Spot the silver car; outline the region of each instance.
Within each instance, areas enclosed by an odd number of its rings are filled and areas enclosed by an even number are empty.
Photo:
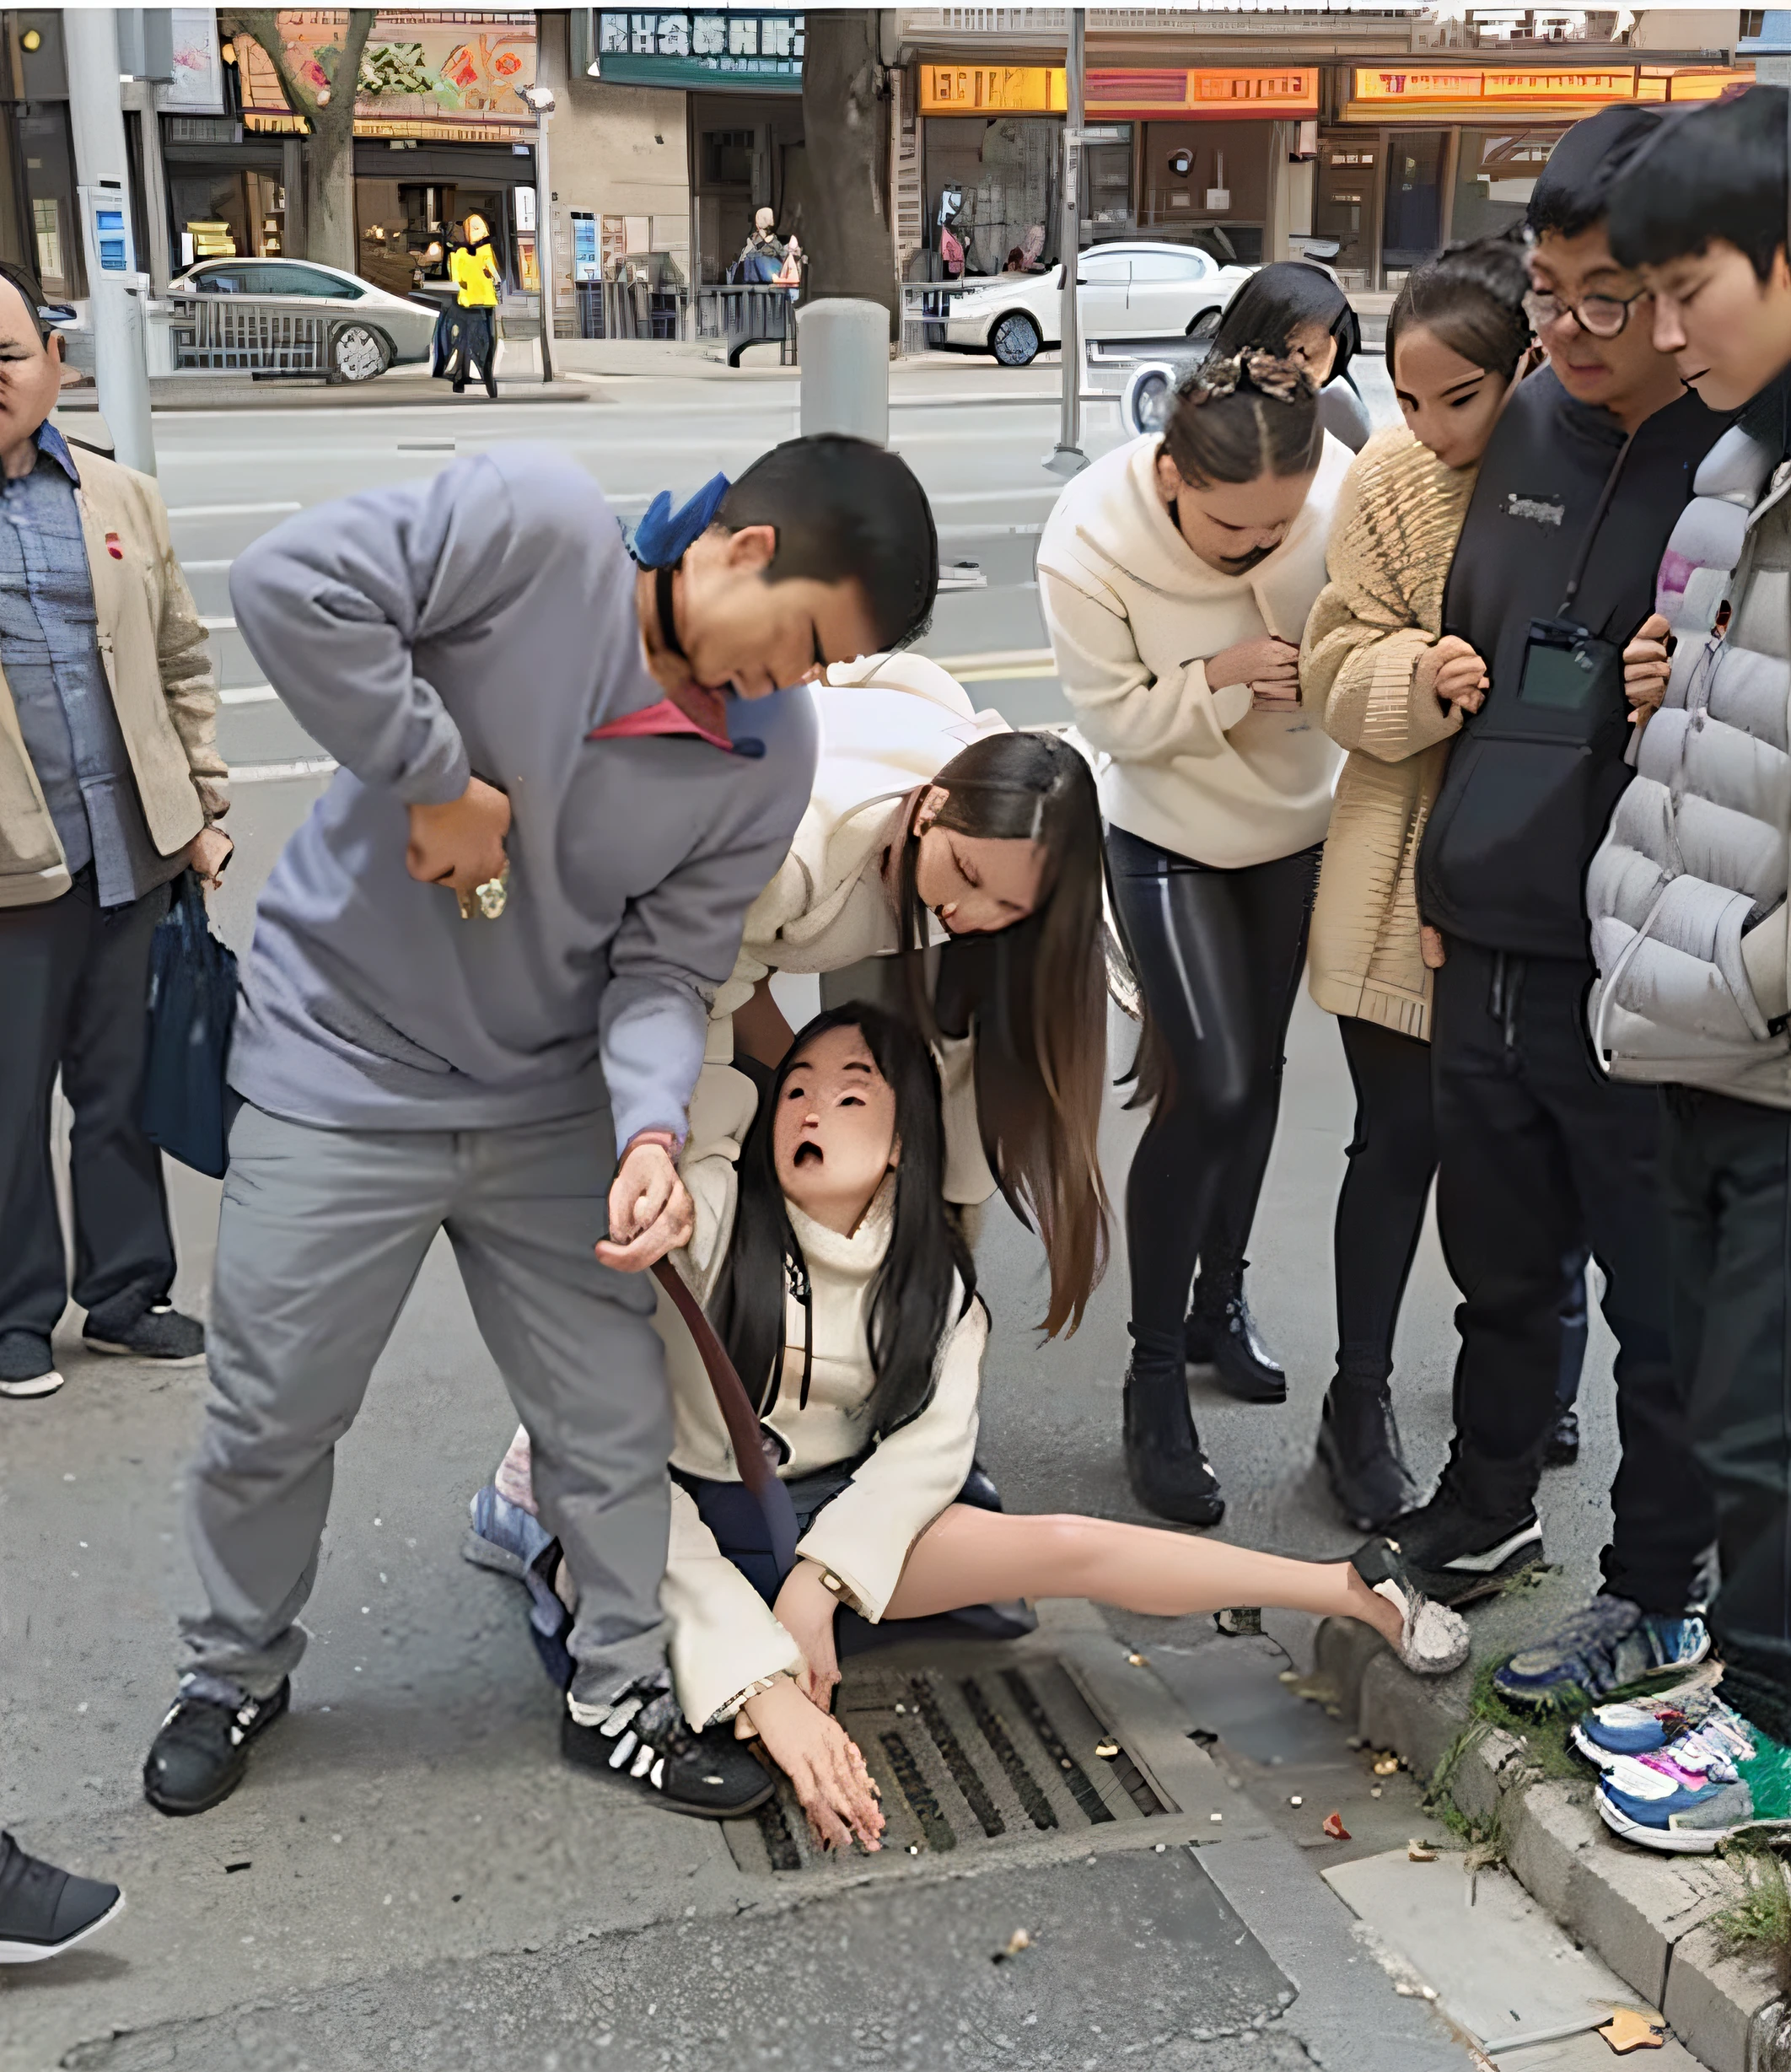
[[[346,383],[369,380],[392,365],[428,358],[438,304],[394,295],[358,276],[309,261],[266,257],[206,260],[192,266],[170,283],[169,298],[202,297],[186,323],[177,315],[174,330],[180,364],[223,370],[317,372]]]

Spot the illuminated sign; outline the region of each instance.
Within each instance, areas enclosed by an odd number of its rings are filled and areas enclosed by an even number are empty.
[[[1319,110],[1319,74],[1316,67],[1187,70],[1091,70],[1087,76],[1084,106],[1089,120],[1119,116],[1178,120],[1238,120],[1316,116]],[[933,115],[1063,111],[1067,106],[1066,75],[1062,68],[929,63],[921,66],[920,112]]]
[[[1633,68],[1588,71],[1464,70],[1452,71],[1356,67],[1354,74],[1354,100],[1425,105],[1471,100],[1502,105],[1513,101],[1587,104],[1632,100],[1637,98],[1637,74]]]
[[[920,111],[924,114],[949,115],[1023,112],[1063,112],[1067,107],[1066,73],[1061,68],[1003,66],[923,63],[920,67]]]

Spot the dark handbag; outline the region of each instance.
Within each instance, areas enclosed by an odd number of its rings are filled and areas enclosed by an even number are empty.
[[[156,928],[151,944],[148,1010],[149,1024],[140,1115],[141,1126],[148,1140],[174,1159],[212,1177],[222,1177],[227,1164],[225,1074],[238,996],[237,958],[211,931],[199,879],[190,869],[177,880],[169,911]]]

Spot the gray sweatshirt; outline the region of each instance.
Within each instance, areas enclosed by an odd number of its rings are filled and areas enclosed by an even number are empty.
[[[229,1072],[229,1084],[253,1104],[302,1123],[362,1129],[465,1129],[538,1122],[611,1106],[618,1146],[648,1127],[683,1132],[714,991],[732,972],[747,908],[779,864],[810,794],[818,745],[813,702],[805,687],[729,707],[732,738],[762,742],[762,757],[732,754],[693,735],[587,740],[591,729],[662,700],[642,655],[632,563],[607,502],[582,469],[543,449],[511,445],[461,460],[430,481],[371,492],[309,510],[261,539],[236,559],[230,589],[239,628],[286,704],[342,767],[281,857],[261,895]],[[500,919],[462,921],[454,894],[406,874],[407,806],[457,799],[472,772],[505,792],[512,805],[508,904]]]

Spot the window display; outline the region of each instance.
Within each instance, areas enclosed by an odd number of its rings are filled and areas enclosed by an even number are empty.
[[[994,120],[928,117],[925,122],[925,172],[928,199],[928,218],[935,251],[946,252],[948,237],[962,248],[965,273],[970,277],[1000,274],[1016,249],[1035,263],[1055,264],[1057,251],[1057,196],[1062,122],[1048,118],[1003,116]]]

